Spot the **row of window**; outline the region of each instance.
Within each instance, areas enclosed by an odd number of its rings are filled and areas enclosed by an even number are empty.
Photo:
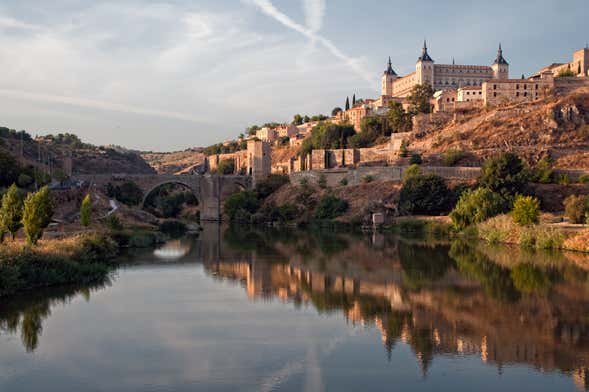
[[[515,97],[521,97],[519,96],[528,97],[528,92],[524,92],[524,93],[520,95],[520,92],[516,92]],[[535,98],[538,98],[538,92],[535,92],[535,95],[534,93],[530,93],[530,96],[535,96]],[[494,92],[493,95],[495,97],[497,97],[497,92]]]
[[[520,88],[520,84],[516,84],[516,90],[519,90]],[[527,90],[527,84],[523,84],[523,89],[526,90]],[[497,85],[495,83],[493,86],[493,90],[495,90],[497,89]],[[535,84],[535,89],[537,90],[539,89],[539,85],[537,84]]]

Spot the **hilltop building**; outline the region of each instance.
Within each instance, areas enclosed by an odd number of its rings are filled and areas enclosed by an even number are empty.
[[[553,77],[557,77],[563,73],[571,73],[577,76],[589,76],[589,47],[585,47],[585,48],[578,50],[573,53],[573,61],[568,63],[554,63],[539,70],[532,78],[539,78],[542,74],[551,73]]]

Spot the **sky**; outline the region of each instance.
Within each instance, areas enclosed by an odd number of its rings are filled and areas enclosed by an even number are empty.
[[[589,43],[587,24],[588,0],[553,1],[549,0],[456,0],[411,2],[394,0],[141,0],[0,0],[0,125],[37,134],[72,132],[88,142],[101,145],[112,144],[148,151],[170,151],[211,144],[237,137],[248,125],[291,121],[293,114],[329,114],[334,107],[343,106],[347,96],[378,97],[382,72],[390,55],[395,71],[402,75],[413,71],[425,37],[430,54],[437,63],[478,64],[492,64],[501,41],[512,78],[531,73],[552,62],[569,62],[573,51]]]

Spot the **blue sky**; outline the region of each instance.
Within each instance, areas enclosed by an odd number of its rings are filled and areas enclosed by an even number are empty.
[[[421,2],[362,0],[184,0],[162,1],[115,0],[109,1],[66,0],[1,0],[0,12],[0,124],[38,134],[72,131],[91,143],[116,144],[136,149],[166,151],[205,145],[235,137],[248,125],[270,121],[289,121],[294,113],[329,113],[333,107],[343,105],[346,96],[375,97],[379,95],[379,79],[389,55],[398,74],[411,73],[425,37],[435,62],[448,63],[454,57],[457,63],[490,64],[495,56],[498,43],[502,42],[505,56],[510,63],[512,77],[530,73],[549,63],[569,61],[573,50],[583,47],[589,40],[586,17],[589,13],[588,0],[573,0],[563,3],[549,0],[473,1],[454,0]]]

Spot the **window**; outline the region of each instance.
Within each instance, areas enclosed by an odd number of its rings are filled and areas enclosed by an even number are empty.
[[[520,84],[516,84],[516,88],[518,91],[520,86],[518,85]]]
[[[524,87],[524,90],[527,90],[527,85],[522,86]]]
[[[519,97],[520,95],[520,94],[518,91],[516,94],[516,97]]]
[[[527,92],[524,92],[524,97],[527,97]]]
[[[494,91],[495,90],[497,89],[497,85],[495,83],[493,86]]]
[[[536,91],[538,88],[538,84],[536,84],[535,87]]]
[[[497,95],[496,91],[495,93],[494,91],[493,96],[496,97]]]

